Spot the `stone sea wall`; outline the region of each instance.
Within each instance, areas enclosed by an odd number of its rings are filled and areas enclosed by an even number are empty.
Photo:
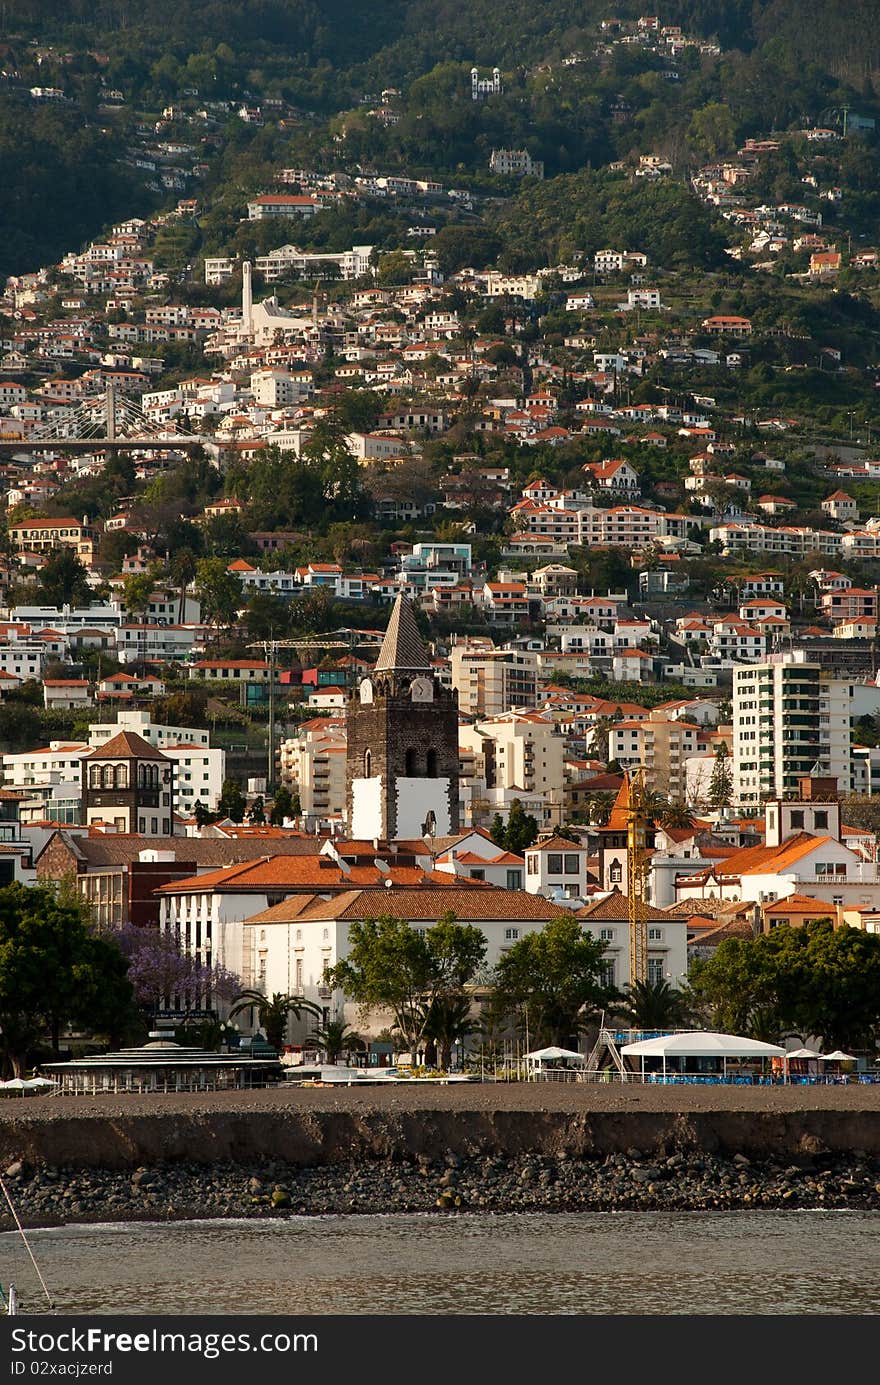
[[[513,1158],[527,1154],[593,1159],[634,1149],[666,1157],[683,1152],[762,1158],[824,1153],[880,1157],[880,1107],[776,1109],[644,1110],[488,1109],[484,1106],[338,1109],[281,1108],[174,1111],[156,1103],[150,1111],[108,1112],[26,1114],[0,1122],[0,1169],[20,1158],[34,1165],[121,1171],[181,1161],[197,1166],[226,1162],[245,1164],[269,1157],[294,1167],[326,1166],[345,1161],[412,1160],[444,1150],[463,1158],[479,1155]]]
[[[880,1102],[844,1092],[802,1100],[794,1094],[748,1093],[743,1097],[691,1096],[678,1105],[671,1093],[538,1093],[523,1087],[502,1095],[485,1087],[459,1094],[383,1095],[374,1103],[363,1094],[312,1093],[296,1099],[254,1094],[243,1102],[230,1095],[225,1104],[169,1105],[162,1102],[86,1106],[49,1099],[41,1110],[5,1107],[0,1124],[0,1167],[25,1225],[86,1221],[336,1213],[498,1211],[847,1207],[880,1210]]]

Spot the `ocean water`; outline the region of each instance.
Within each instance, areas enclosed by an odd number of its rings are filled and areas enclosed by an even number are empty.
[[[878,1211],[763,1211],[602,1213],[337,1216],[260,1220],[74,1225],[28,1232],[29,1240],[58,1312],[68,1314],[502,1314],[839,1314],[862,1315],[880,1313],[880,1284],[872,1271],[880,1228]],[[17,1232],[0,1235],[0,1281],[15,1283],[25,1313],[46,1311],[35,1274]]]

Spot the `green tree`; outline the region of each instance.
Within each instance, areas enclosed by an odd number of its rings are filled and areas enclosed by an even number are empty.
[[[476,1030],[477,1023],[472,1016],[472,1001],[469,993],[435,996],[425,1016],[424,1034],[429,1043],[428,1047],[435,1046],[438,1051],[437,1065],[446,1072],[450,1069],[452,1062],[452,1052],[454,1044]],[[429,1057],[426,1047],[426,1063],[430,1064],[434,1060]]]
[[[77,555],[71,548],[64,547],[51,554],[41,570],[37,598],[41,604],[59,607],[65,605],[78,606],[91,604],[92,591],[89,585],[87,571]]]
[[[837,929],[829,918],[811,922],[801,927],[780,926],[753,939],[729,939],[720,944],[712,958],[693,965],[690,980],[692,994],[717,1027],[735,1033],[746,1033],[772,1010],[781,1027],[799,1035],[819,1037],[827,1048],[875,1048],[880,1022],[880,936],[844,926]]]
[[[526,814],[520,799],[512,799],[506,825],[499,814],[494,815],[490,828],[490,834],[495,842],[507,850],[519,855],[536,841],[539,831],[539,824],[534,816]]]
[[[731,152],[735,146],[736,133],[733,119],[729,106],[720,102],[712,102],[695,111],[691,119],[688,134],[691,145],[709,160]]]
[[[366,1046],[364,1038],[343,1020],[328,1020],[308,1035],[307,1041],[315,1044],[326,1053],[328,1063],[336,1064],[342,1052],[363,1051]]]
[[[432,926],[417,932],[409,923],[390,914],[351,923],[349,930],[349,954],[328,973],[328,984],[342,989],[365,1011],[389,1010],[413,1057],[425,1041],[434,1006],[467,997],[467,988],[483,965],[487,944],[481,929],[459,923],[449,911]]]
[[[298,996],[275,992],[270,998],[257,989],[244,989],[234,999],[228,1015],[231,1019],[249,1009],[256,1009],[259,1024],[265,1031],[268,1043],[279,1052],[283,1046],[288,1020],[291,1014],[298,1022],[304,1014],[317,1018],[321,1016],[320,1008]]]
[[[722,742],[716,751],[715,760],[708,788],[707,799],[710,806],[717,809],[727,808],[730,804],[733,792],[733,776],[730,761],[730,756],[726,743]]]
[[[674,988],[665,979],[656,982],[636,981],[625,989],[623,1004],[615,1006],[615,1013],[636,1029],[650,1029],[667,1030],[685,1024],[689,1017],[687,998],[684,993]]]
[[[265,814],[263,797],[260,794],[255,800],[251,808],[249,816],[250,822],[255,825],[265,825]]]
[[[142,621],[148,609],[158,574],[155,566],[151,565],[147,572],[130,574],[125,577],[123,583],[123,599],[127,614],[133,618],[140,616]]]
[[[79,899],[66,897],[65,891],[42,885],[26,886],[16,883],[0,889],[0,1040],[5,1065],[20,1076],[29,1052],[42,1033],[48,1031],[53,1049],[57,1052],[62,1028],[72,1022],[88,1027],[91,1032],[105,1032],[118,1035],[129,1013],[133,990],[126,977],[128,962],[112,941],[92,934],[85,908]]]
[[[221,815],[228,817],[234,822],[239,823],[243,821],[246,810],[246,800],[236,780],[228,778],[224,780],[218,806]]]
[[[170,569],[171,580],[179,588],[178,623],[184,623],[186,594],[190,584],[196,579],[198,564],[198,557],[191,547],[184,547],[177,550],[171,558]]]
[[[294,811],[294,801],[290,790],[282,785],[276,790],[269,819],[272,826],[283,826],[286,819],[290,819],[296,815]]]
[[[206,558],[198,561],[196,568],[196,593],[201,604],[202,619],[213,626],[228,626],[235,623],[242,603],[242,585],[239,579],[227,571],[227,563],[221,558]]]
[[[605,984],[603,964],[605,944],[583,931],[577,918],[565,912],[550,922],[539,932],[531,933],[515,942],[496,967],[494,1001],[500,1009],[517,1016],[521,1030],[527,1030],[530,1044],[535,1048],[548,1044],[571,1046],[597,1009],[608,1006],[617,993]]]

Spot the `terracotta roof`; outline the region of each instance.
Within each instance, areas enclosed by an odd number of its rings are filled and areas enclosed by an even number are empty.
[[[141,852],[149,850],[173,851],[179,860],[194,863],[196,867],[221,867],[266,856],[267,850],[264,838],[194,837],[152,837],[135,834],[116,834],[85,837],[62,830],[50,842],[60,839],[86,868],[95,869],[124,865],[138,860]],[[290,834],[284,838],[272,839],[272,855],[318,856],[326,841],[320,837]]]
[[[153,746],[137,733],[129,731],[120,731],[103,745],[92,751],[88,758],[93,759],[109,759],[122,757],[137,758],[144,758],[152,760],[168,760],[167,756]]]
[[[616,886],[612,893],[605,898],[586,905],[577,911],[577,918],[599,921],[629,921],[629,900]],[[647,905],[647,919],[652,920],[680,921],[681,915]]]
[[[588,855],[588,849],[581,844],[559,836],[555,836],[546,840],[536,842],[527,850],[581,852]]]
[[[434,921],[450,910],[461,920],[548,921],[561,916],[571,916],[571,911],[527,892],[457,884],[444,890],[432,887],[350,890],[329,901],[314,895],[311,903],[297,916],[303,919],[347,921],[378,917],[385,914],[412,921]],[[284,922],[285,902],[254,917],[259,922]]]

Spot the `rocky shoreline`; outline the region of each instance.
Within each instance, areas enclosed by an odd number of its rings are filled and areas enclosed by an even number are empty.
[[[125,1172],[35,1165],[16,1160],[3,1174],[23,1226],[33,1228],[85,1222],[151,1221],[303,1215],[484,1212],[707,1211],[746,1209],[851,1209],[880,1211],[880,1159],[861,1152],[841,1156],[819,1149],[794,1158],[766,1159],[689,1152],[660,1157],[634,1149],[600,1158],[537,1155],[460,1157],[455,1153],[306,1167],[267,1158],[247,1165],[225,1161],[212,1166],[179,1162]],[[0,1219],[2,1231],[14,1229],[9,1213]]]

